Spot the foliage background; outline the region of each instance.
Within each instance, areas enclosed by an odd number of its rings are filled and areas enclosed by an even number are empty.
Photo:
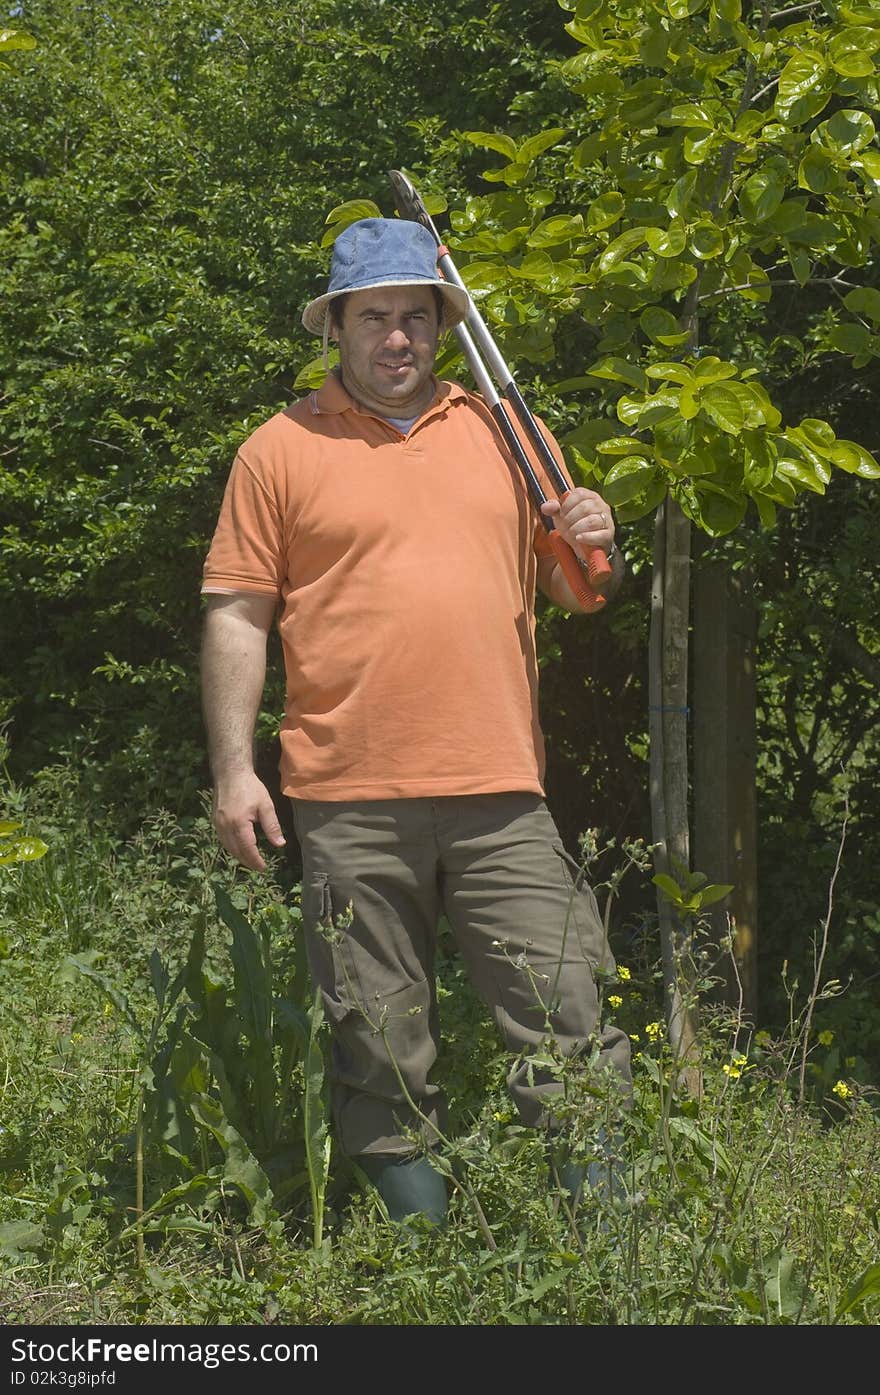
[[[372,198],[391,213],[387,169],[404,167],[457,208],[484,183],[487,157],[462,135],[473,128],[523,134],[566,122],[572,99],[558,65],[577,51],[558,6],[521,1],[482,8],[454,0],[440,14],[423,0],[408,5],[310,0],[269,11],[251,0],[83,4],[25,2],[14,16],[39,42],[4,71],[0,94],[7,137],[0,184],[0,237],[7,282],[0,306],[2,533],[0,643],[7,657],[0,682],[0,712],[9,724],[11,774],[20,782],[58,761],[73,761],[83,793],[114,814],[120,836],[133,835],[150,809],[194,817],[207,779],[197,693],[200,570],[234,447],[259,421],[297,395],[296,378],[316,354],[298,314],[326,270],[325,218],[347,198]],[[717,545],[735,566],[753,566],[760,605],[760,897],[763,1012],[769,1018],[785,1013],[778,972],[784,959],[809,971],[812,934],[824,911],[846,790],[853,822],[835,909],[835,971],[857,976],[857,992],[834,1009],[856,1036],[862,1071],[874,1070],[877,1027],[869,988],[878,971],[878,829],[874,791],[877,666],[876,489],[855,478],[836,478],[824,497],[808,496],[770,534],[749,528]],[[581,626],[545,607],[540,626],[549,800],[570,845],[590,826],[615,839],[648,835],[646,677],[649,536],[645,522],[626,529],[631,581],[613,613]],[[852,373],[848,361],[815,348],[829,331],[827,299],[794,290],[773,309],[779,339],[764,369],[787,416],[826,415],[840,433],[875,449],[876,357]],[[553,391],[557,379],[584,369],[585,337],[566,330],[551,363],[521,362],[523,388],[558,432],[574,427],[585,407]],[[280,681],[277,654],[259,725],[261,768],[273,780]],[[616,932],[625,944],[651,931],[644,892],[624,887]]]

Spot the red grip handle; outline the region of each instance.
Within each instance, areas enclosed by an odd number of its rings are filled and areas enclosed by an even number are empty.
[[[550,544],[565,577],[572,591],[588,613],[596,611],[605,605],[605,597],[588,583],[580,562],[574,551],[555,528],[548,534]],[[590,552],[599,552],[605,563],[605,570],[610,574],[611,568],[601,548],[593,548]]]

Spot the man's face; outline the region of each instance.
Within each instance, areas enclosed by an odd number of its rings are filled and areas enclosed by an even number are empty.
[[[419,414],[429,405],[434,396],[433,372],[439,329],[435,298],[430,286],[390,287],[354,292],[346,299],[342,326],[335,325],[331,333],[338,342],[343,383],[350,394],[365,407],[381,416],[405,418]]]

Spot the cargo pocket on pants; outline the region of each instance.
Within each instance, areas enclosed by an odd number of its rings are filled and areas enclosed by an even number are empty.
[[[613,975],[616,971],[616,963],[612,955],[595,895],[587,880],[585,870],[571,855],[560,840],[554,839],[552,845],[562,864],[564,877],[570,893],[569,898],[567,933],[568,946],[566,958],[572,954],[575,946],[571,941],[572,933],[576,936],[576,942],[594,973],[604,976]]]

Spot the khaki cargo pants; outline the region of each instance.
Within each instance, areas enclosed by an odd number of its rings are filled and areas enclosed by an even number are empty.
[[[414,1147],[402,1130],[410,1130],[429,1143],[445,1122],[445,1101],[431,1075],[440,1041],[434,972],[438,919],[445,914],[474,986],[490,1010],[513,1059],[507,1086],[524,1124],[545,1127],[558,1083],[528,1066],[528,1056],[548,1035],[548,1023],[564,1055],[590,1050],[595,1033],[601,1064],[611,1067],[626,1094],[630,1083],[629,1040],[617,1027],[601,1028],[594,969],[615,970],[594,897],[565,848],[545,803],[532,793],[506,793],[343,803],[293,800],[294,818],[303,857],[302,909],[311,977],[320,990],[332,1032],[333,1112],[338,1139],[345,1153],[411,1153]],[[407,1093],[424,1119],[420,1120],[407,1103]],[[402,1090],[391,1056],[407,1088]]]

